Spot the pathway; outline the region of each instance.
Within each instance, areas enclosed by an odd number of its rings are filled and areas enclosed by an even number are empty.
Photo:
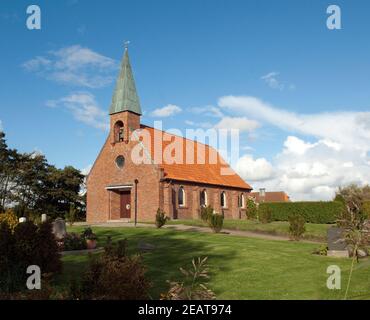
[[[221,234],[234,236],[238,236],[254,238],[262,239],[266,240],[285,241],[291,241],[290,237],[279,235],[271,235],[269,234],[250,231],[235,230],[229,229],[223,229]],[[161,228],[176,230],[181,231],[203,232],[208,233],[214,233],[210,228],[206,227],[192,226],[180,224],[174,225],[166,225]],[[92,224],[88,224],[85,222],[80,222],[73,224],[76,226],[88,226],[86,225],[97,227],[135,227],[134,223],[130,222],[111,222]],[[153,224],[147,223],[137,223],[136,227],[154,228],[157,227]],[[306,240],[304,239],[299,242],[308,243],[321,243],[320,241]]]

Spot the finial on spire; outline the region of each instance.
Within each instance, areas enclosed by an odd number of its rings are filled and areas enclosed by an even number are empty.
[[[128,47],[130,43],[130,41],[126,41],[125,40],[124,45],[125,50],[128,50]]]

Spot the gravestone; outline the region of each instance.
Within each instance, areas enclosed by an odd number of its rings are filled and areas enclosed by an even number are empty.
[[[41,222],[46,222],[47,220],[47,215],[46,214],[42,214],[41,217]]]
[[[65,220],[61,219],[62,218],[57,218],[53,223],[53,232],[57,240],[60,240],[64,238],[67,232],[66,231],[66,225]]]
[[[347,248],[347,244],[344,238],[344,229],[336,227],[332,227],[328,229],[327,234],[328,247],[328,251],[327,255],[333,257],[349,257],[349,253]]]

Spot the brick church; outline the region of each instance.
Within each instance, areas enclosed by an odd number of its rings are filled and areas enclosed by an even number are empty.
[[[126,47],[110,108],[110,132],[93,166],[87,179],[87,219],[88,223],[114,221],[134,221],[135,217],[139,221],[153,221],[158,208],[162,209],[171,219],[195,219],[200,217],[200,207],[210,205],[218,212],[224,214],[225,218],[231,218],[238,219],[244,215],[247,197],[253,189],[227,165],[215,149],[205,144],[178,136],[141,124],[140,119],[142,112],[132,72],[127,49]],[[180,146],[181,159],[196,159],[196,161],[164,161],[166,149],[175,142]],[[141,162],[136,161],[134,154],[142,158]],[[211,155],[215,155],[216,161],[211,161]],[[177,149],[171,149],[170,156],[174,153]]]

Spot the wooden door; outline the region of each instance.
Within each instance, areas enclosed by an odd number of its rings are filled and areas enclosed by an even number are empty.
[[[120,194],[120,204],[121,208],[120,213],[120,218],[131,218],[131,195],[130,191],[122,191]]]

